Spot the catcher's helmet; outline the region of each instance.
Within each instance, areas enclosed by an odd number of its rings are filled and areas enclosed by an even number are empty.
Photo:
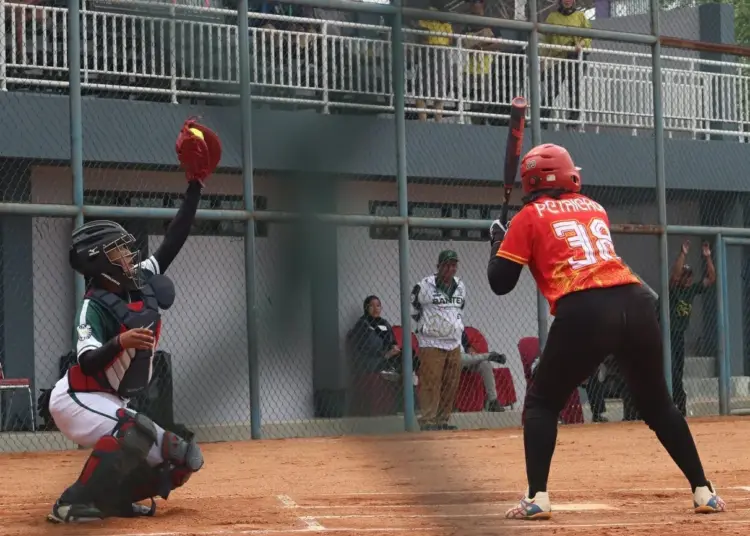
[[[108,220],[97,220],[85,224],[75,229],[72,234],[72,243],[69,253],[69,262],[72,268],[88,279],[105,279],[115,284],[123,290],[135,290],[140,288],[143,284],[140,267],[140,254],[138,250],[132,251],[131,247],[135,244],[135,238],[120,225]]]
[[[521,171],[522,187],[526,194],[542,190],[563,190],[571,192],[579,192],[581,188],[580,168],[576,167],[568,151],[563,147],[553,144],[544,144],[533,148],[525,155],[521,163]]]

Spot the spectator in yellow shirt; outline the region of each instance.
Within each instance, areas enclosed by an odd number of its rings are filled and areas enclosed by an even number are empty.
[[[541,50],[543,74],[543,88],[546,88],[541,115],[543,119],[549,118],[552,108],[552,101],[559,95],[561,86],[567,82],[567,87],[570,105],[573,110],[568,115],[568,120],[577,121],[580,117],[580,93],[581,75],[583,70],[579,68],[578,60],[581,52],[591,48],[591,39],[564,35],[544,35],[544,43],[561,46],[574,47],[574,51],[546,48]],[[549,14],[545,22],[548,24],[591,29],[591,24],[582,11],[577,10],[575,0],[559,0],[558,9]],[[562,59],[574,61],[549,61],[553,58]],[[588,53],[583,52],[584,68]]]
[[[427,46],[417,46],[414,61],[415,81],[414,90],[417,95],[416,107],[425,110],[427,100],[432,100],[434,104],[436,122],[442,122],[443,98],[447,97],[447,83],[452,71],[452,55],[445,49],[453,44],[453,38],[446,35],[434,35],[435,34],[453,34],[453,28],[450,23],[434,20],[423,20],[416,21],[415,28],[424,31],[434,32],[433,35],[420,35],[420,43]],[[419,111],[418,115],[419,121],[427,121],[427,111]],[[437,11],[436,7],[432,6],[428,9]]]

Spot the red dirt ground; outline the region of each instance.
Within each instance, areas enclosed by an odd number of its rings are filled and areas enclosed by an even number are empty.
[[[530,523],[504,520],[502,514],[523,494],[525,482],[521,429],[408,434],[386,437],[276,440],[203,445],[207,465],[167,501],[159,500],[156,518],[110,519],[90,525],[58,526],[47,523],[44,518],[55,498],[78,474],[86,455],[85,451],[0,455],[0,535],[141,536],[264,534],[284,536],[304,532],[328,532],[351,536],[408,532],[410,536],[475,536],[510,534],[599,535],[650,535],[747,534],[750,529],[750,420],[743,418],[690,420],[709,477],[715,483],[731,510],[721,515],[697,516],[691,512],[691,495],[686,482],[644,424],[624,423],[561,427],[550,482],[550,496],[558,509],[551,521]],[[591,503],[608,506],[609,510],[584,510]]]

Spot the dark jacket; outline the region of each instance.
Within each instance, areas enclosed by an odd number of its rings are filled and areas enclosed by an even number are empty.
[[[356,375],[378,372],[388,363],[384,356],[393,346],[397,344],[392,327],[388,321],[382,318],[376,318],[363,314],[347,334],[347,349],[351,362],[351,372]]]

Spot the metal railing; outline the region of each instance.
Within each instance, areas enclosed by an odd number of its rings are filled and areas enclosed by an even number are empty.
[[[173,5],[154,7],[153,3],[125,1],[84,5],[81,14],[82,88],[123,96],[141,95],[176,102],[181,98],[235,99],[239,82],[238,26],[229,21],[237,14],[228,10]],[[356,108],[392,114],[394,107],[389,26],[384,26],[252,13],[249,38],[253,100],[310,106],[327,113],[333,108]],[[513,96],[529,96],[528,42],[404,29],[406,112],[422,112],[425,101],[442,103],[442,116],[458,122],[505,119]],[[653,129],[650,55],[592,48],[573,55],[571,49],[540,44],[541,55],[556,53],[556,57],[543,57],[541,100],[543,122],[583,129],[624,128],[636,132]],[[702,60],[691,57],[664,56],[662,75],[666,131],[709,140],[712,135],[733,136],[746,142],[749,119],[750,72],[745,64]],[[0,1],[0,17],[10,18],[5,53],[0,59],[0,87],[64,88],[67,84],[67,9]],[[116,6],[134,7],[149,5],[149,15],[114,10]],[[294,22],[301,30],[273,29],[273,23]],[[449,39],[450,45],[420,44],[428,37]],[[477,44],[492,45],[500,50],[477,50]]]

